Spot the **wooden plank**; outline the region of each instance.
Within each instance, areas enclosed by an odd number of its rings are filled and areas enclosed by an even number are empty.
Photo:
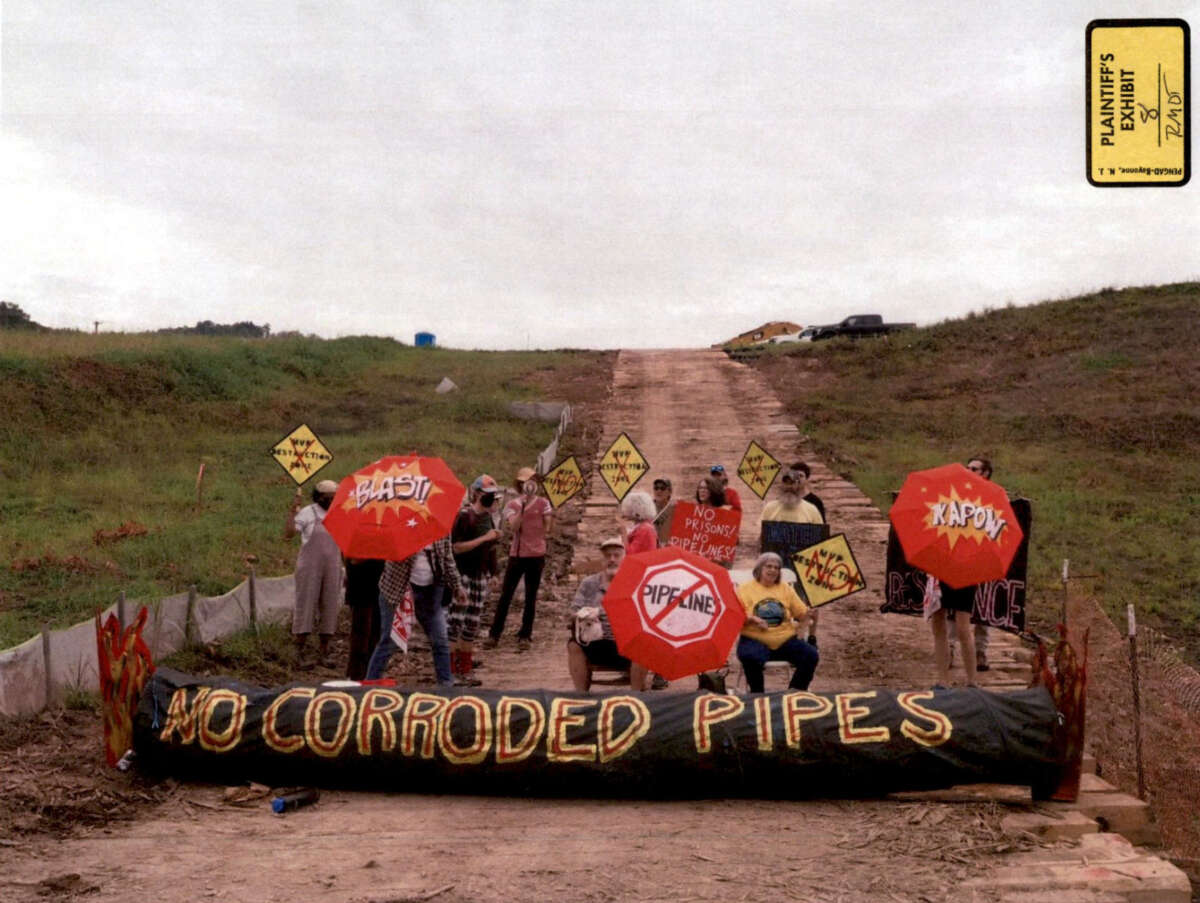
[[[994,802],[1032,805],[1032,790],[1029,786],[980,783],[980,784],[961,785],[926,791],[906,791],[888,794],[887,799],[905,802]]]

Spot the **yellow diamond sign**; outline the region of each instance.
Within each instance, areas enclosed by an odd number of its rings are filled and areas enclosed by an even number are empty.
[[[626,433],[622,432],[603,454],[599,466],[601,477],[617,499],[622,501],[625,496],[649,469],[649,464]]]
[[[582,473],[575,457],[570,456],[555,466],[544,477],[544,487],[548,498],[552,505],[556,509],[579,492],[584,486]]]
[[[781,469],[781,463],[755,441],[751,441],[738,466],[737,472],[742,481],[762,500]]]
[[[828,539],[795,553],[793,560],[794,569],[809,601],[810,606],[817,607],[840,599],[866,588],[866,582],[859,568],[844,534],[836,534]]]
[[[333,456],[306,424],[302,424],[274,445],[268,453],[284,468],[297,484],[302,484],[332,460]]]

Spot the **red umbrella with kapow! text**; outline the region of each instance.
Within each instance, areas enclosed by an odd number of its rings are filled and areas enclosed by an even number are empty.
[[[909,474],[888,514],[908,562],[956,589],[1005,577],[1024,536],[1003,487],[955,463]]]
[[[333,537],[345,556],[400,561],[420,550],[433,541],[449,534],[465,493],[464,487],[441,458],[408,455],[385,457],[353,473],[342,480],[324,521],[324,527]]]

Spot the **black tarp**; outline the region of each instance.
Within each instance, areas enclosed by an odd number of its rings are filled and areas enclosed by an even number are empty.
[[[747,796],[778,798],[867,796],[977,782],[1028,784],[1041,794],[1053,788],[1060,771],[1053,740],[1056,710],[1042,688],[1004,694],[968,689],[905,692],[883,689],[817,693],[785,692],[742,697],[700,693],[590,695],[533,690],[458,692],[357,685],[302,685],[265,689],[222,678],[198,678],[162,667],[153,675],[141,698],[135,719],[135,746],[140,766],[156,772],[234,783],[300,784],[441,793],[488,793],[525,796],[600,796],[693,798]]]

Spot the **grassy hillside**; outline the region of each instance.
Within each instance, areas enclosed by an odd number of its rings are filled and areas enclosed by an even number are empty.
[[[879,340],[775,347],[756,361],[819,451],[862,486],[885,511],[906,472],[981,453],[995,461],[995,478],[1009,490],[1033,499],[1034,521],[1031,543],[1031,615],[1045,626],[1058,610],[1062,558],[1070,559],[1073,574],[1097,576],[1072,585],[1072,592],[1094,592],[1114,616],[1133,601],[1144,616],[1190,646],[1194,657],[1200,657],[1200,550],[1196,525],[1200,510],[1200,283],[1117,291],[988,312]]]
[[[45,622],[64,627],[113,602],[121,589],[131,598],[156,598],[195,583],[202,593],[220,593],[242,579],[245,554],[258,555],[260,574],[287,573],[293,567],[296,548],[282,539],[282,526],[295,486],[267,450],[302,421],[308,424],[335,456],[319,477],[336,479],[384,454],[417,451],[444,457],[463,481],[484,469],[502,478],[529,463],[552,436],[552,426],[513,418],[506,408],[512,399],[571,399],[607,382],[612,356],[589,352],[483,353],[407,347],[379,338],[242,340],[226,338],[0,333],[0,464],[5,488],[0,500],[0,649],[30,637]],[[146,527],[145,535],[97,543],[97,531],[113,531],[129,521]],[[196,508],[195,477],[200,463],[207,465],[203,505]],[[447,375],[462,389],[440,396],[433,389]]]

